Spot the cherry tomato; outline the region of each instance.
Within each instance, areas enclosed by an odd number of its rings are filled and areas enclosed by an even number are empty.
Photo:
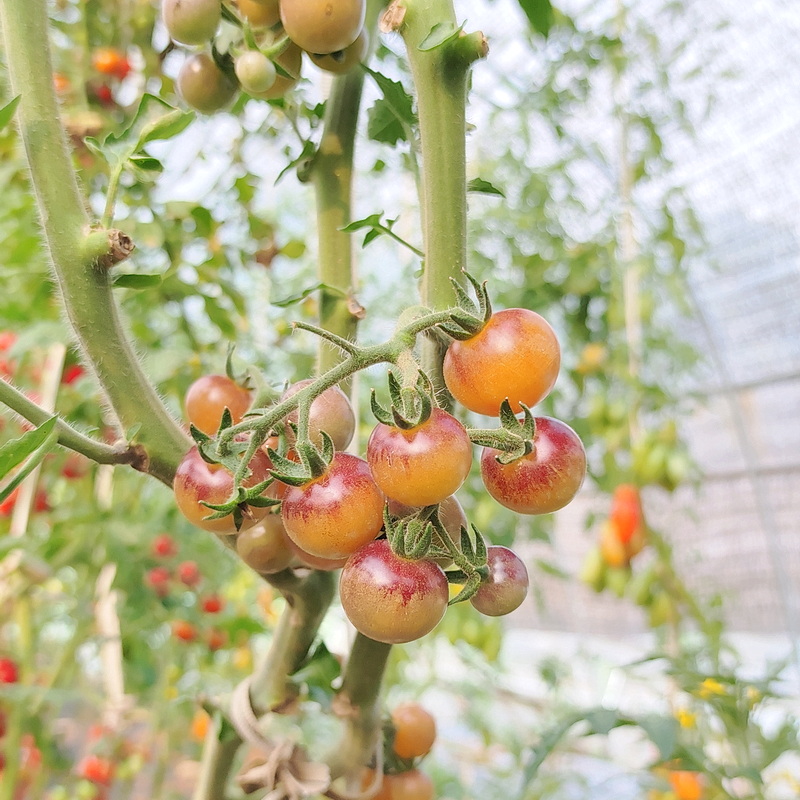
[[[391,717],[395,732],[393,743],[394,752],[401,758],[408,759],[422,757],[429,752],[436,738],[436,725],[434,717],[417,702],[408,702],[396,706],[391,713]]]
[[[412,769],[407,771],[394,774],[386,774],[382,775],[382,781],[377,793],[371,796],[371,800],[433,800],[434,794],[434,785],[429,776],[417,769]],[[375,774],[373,770],[366,770],[361,786],[366,789],[372,785],[375,779]]]
[[[366,32],[362,30],[356,40],[344,50],[327,54],[321,54],[309,53],[310,60],[319,68],[335,74],[345,74],[364,61],[367,55],[369,42]]]
[[[302,68],[302,50],[293,43],[290,43],[279,56],[275,57],[275,63],[281,66],[291,77],[278,74],[275,81],[271,87],[265,91],[254,93],[255,97],[268,100],[280,98],[287,94],[298,82]]]
[[[373,479],[368,466],[364,460],[350,454],[337,452],[323,475],[301,486],[288,488],[282,501],[281,515],[288,535],[304,552],[327,559],[337,559],[345,557],[376,537],[383,524],[383,495]]]
[[[400,558],[394,554],[387,540],[381,539],[369,543],[353,554],[348,560],[341,573],[339,589],[342,606],[347,616],[356,629],[366,636],[377,641],[393,644],[409,642],[428,634],[439,622],[446,611],[449,594],[447,579],[439,565],[427,560],[412,561]]]
[[[201,503],[203,501],[215,504],[222,503],[229,499],[233,490],[233,476],[222,466],[205,463],[196,446],[192,447],[178,466],[173,483],[178,508],[189,521],[201,528],[220,534],[232,534],[237,533],[232,513],[220,519],[207,520],[203,518],[213,512]],[[269,478],[269,471],[272,466],[270,459],[263,451],[258,451],[250,463],[251,476],[243,483],[251,487]],[[247,507],[241,529],[249,528],[266,515],[268,508]]]
[[[340,0],[335,4],[327,0],[280,0],[280,15],[286,35],[301,48],[310,53],[324,54],[343,50],[355,41],[363,27],[365,16],[365,0]]]
[[[503,400],[508,398],[514,413],[521,411],[520,402],[530,407],[541,401],[553,389],[560,366],[560,347],[555,333],[550,325],[538,313],[525,309],[513,308],[494,313],[479,333],[466,340],[452,342],[446,352],[443,364],[443,374],[446,386],[456,400],[470,410],[484,415],[497,416]]]
[[[222,649],[228,643],[228,638],[226,632],[217,628],[213,628],[207,632],[206,639],[205,639],[208,649],[212,652]]]
[[[201,607],[204,612],[210,614],[216,614],[221,612],[224,608],[225,602],[218,594],[213,594],[205,597],[201,600]]]
[[[187,420],[209,436],[217,433],[224,410],[227,406],[231,413],[233,424],[240,422],[252,403],[250,392],[225,375],[207,375],[198,379],[189,387],[185,399],[185,409]]]
[[[11,658],[0,658],[0,684],[13,684],[19,682],[19,671],[16,663]]]
[[[499,451],[488,447],[484,448],[481,458],[481,473],[484,484],[490,495],[501,504],[521,514],[541,514],[553,512],[565,506],[574,498],[581,486],[586,473],[586,454],[581,440],[569,426],[558,420],[548,417],[537,417],[532,452],[508,464],[498,462]]]
[[[234,98],[238,90],[237,84],[222,72],[209,54],[204,52],[191,55],[183,62],[177,78],[178,91],[184,102],[192,108],[205,114],[210,114],[226,107]]]
[[[13,511],[19,494],[19,487],[16,487],[0,504],[0,517],[9,517]]]
[[[210,726],[211,718],[208,712],[199,707],[195,712],[190,727],[191,735],[194,740],[198,742],[203,742]]]
[[[237,552],[242,560],[255,571],[264,574],[270,574],[281,571],[289,567],[294,559],[294,553],[292,549],[279,512],[268,513],[258,524],[248,530],[240,533],[236,541]]]
[[[668,778],[674,792],[676,796],[677,800],[701,800],[704,796],[704,785],[702,775],[698,772],[683,770],[677,770],[669,773]]]
[[[151,550],[154,556],[161,558],[167,558],[176,555],[178,551],[177,545],[174,539],[167,533],[162,533],[155,537],[151,546]]]
[[[304,551],[294,542],[286,536],[288,543],[298,565],[301,566],[323,571],[331,571],[341,569],[347,561],[349,556],[341,558],[328,559],[313,555]]]
[[[124,54],[115,48],[111,47],[102,47],[97,49],[93,52],[92,59],[92,64],[95,70],[100,73],[106,75],[110,75],[121,80],[127,76],[131,69],[130,64]]]
[[[72,452],[67,456],[61,469],[61,475],[68,480],[76,480],[85,477],[88,473],[91,467],[91,463],[88,458],[76,452]]]
[[[279,4],[279,0],[238,0],[238,8],[240,13],[248,22],[253,28],[268,27],[272,27],[280,21]]]
[[[410,506],[425,506],[438,503],[454,493],[462,484],[469,473],[472,461],[472,446],[467,431],[461,423],[442,409],[434,408],[428,420],[407,430],[378,423],[372,432],[367,445],[367,461],[377,484],[388,497]]]
[[[177,42],[188,45],[201,45],[213,38],[221,19],[221,5],[220,0],[162,0],[162,17],[170,37]]]
[[[195,561],[186,561],[179,564],[176,570],[176,575],[179,581],[190,587],[195,587],[202,581],[202,575],[200,569]]]
[[[337,385],[327,389],[312,402],[309,414],[309,437],[318,447],[323,442],[319,431],[324,431],[330,436],[337,451],[345,450],[352,440],[356,423],[353,408],[346,394]],[[312,383],[314,379],[304,379],[289,386],[283,394],[281,400],[287,399]],[[297,423],[298,413],[296,409],[287,416],[287,422]]]
[[[529,580],[527,569],[521,559],[508,548],[500,546],[488,546],[487,551],[489,577],[470,600],[471,604],[481,613],[490,616],[501,616],[509,613],[519,607],[527,595]]]
[[[159,566],[153,568],[146,573],[146,582],[159,597],[166,597],[169,593],[169,583],[171,576],[169,570],[165,567]]]
[[[83,778],[99,785],[109,786],[113,780],[115,769],[114,763],[109,759],[93,754],[89,754],[80,761],[76,768],[76,772],[79,777]]]
[[[608,565],[615,568],[623,567],[629,563],[630,557],[626,547],[619,534],[617,526],[613,520],[609,519],[602,524],[600,531],[600,551],[603,561]]]
[[[616,487],[613,494],[610,518],[614,520],[620,540],[627,545],[643,524],[642,506],[638,488],[632,485],[624,484]]]
[[[254,50],[248,50],[237,57],[235,63],[235,73],[244,91],[252,94],[269,90],[274,84],[277,78],[277,74],[274,64],[261,52]]]
[[[197,637],[197,630],[191,623],[185,620],[176,620],[172,622],[171,628],[173,635],[179,640],[187,642],[193,642]]]

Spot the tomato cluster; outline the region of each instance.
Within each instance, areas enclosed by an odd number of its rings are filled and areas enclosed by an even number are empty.
[[[221,0],[162,0],[162,19],[171,38],[177,43],[191,47],[214,47],[188,55],[177,79],[178,90],[186,104],[203,113],[212,113],[229,105],[240,89],[253,97],[269,100],[281,97],[297,83],[300,77],[304,51],[320,69],[339,74],[349,71],[365,58],[369,46],[364,28],[365,0],[338,0],[337,4],[318,0],[236,0],[235,18],[244,32],[232,43],[225,42],[228,51],[221,49],[223,42],[215,39],[223,16]]]

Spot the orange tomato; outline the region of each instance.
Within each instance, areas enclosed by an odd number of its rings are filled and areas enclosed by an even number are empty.
[[[677,770],[669,773],[668,778],[673,791],[678,800],[701,800],[704,796],[704,783],[702,775],[697,772],[685,770]]]

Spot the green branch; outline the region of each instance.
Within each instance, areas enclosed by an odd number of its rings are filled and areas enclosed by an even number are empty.
[[[136,438],[147,454],[146,471],[167,483],[171,482],[176,467],[190,443],[168,412],[144,374],[132,348],[126,339],[112,294],[109,272],[98,265],[105,261],[102,254],[88,253],[85,243],[90,234],[90,222],[72,165],[71,156],[59,114],[52,79],[47,8],[46,0],[4,0],[0,7],[6,57],[12,93],[22,95],[16,117],[25,149],[46,241],[53,263],[55,276],[68,317],[79,342],[124,431],[136,430]]]

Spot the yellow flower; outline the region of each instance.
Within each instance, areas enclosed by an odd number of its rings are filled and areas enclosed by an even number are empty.
[[[691,729],[696,727],[697,721],[697,715],[693,712],[692,712],[687,709],[683,708],[676,711],[675,716],[681,727],[685,729]]]
[[[727,688],[719,681],[713,678],[706,678],[701,684],[698,691],[698,694],[702,699],[707,700],[715,695],[719,696],[727,694]]]

